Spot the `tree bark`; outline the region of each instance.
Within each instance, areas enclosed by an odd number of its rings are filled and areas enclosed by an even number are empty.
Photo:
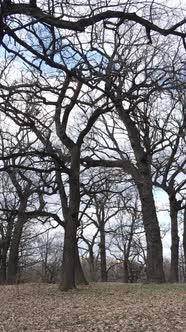
[[[25,222],[25,218],[24,214],[27,204],[27,199],[21,202],[20,201],[19,211],[17,216],[17,220],[15,224],[12,239],[10,245],[10,249],[8,262],[7,275],[7,282],[12,284],[17,282],[18,263],[19,255],[19,248],[22,234],[23,228]]]
[[[6,273],[7,257],[7,250],[8,252],[7,245],[7,240],[6,238],[2,240],[0,240],[0,285],[2,282],[2,284],[6,282]]]
[[[184,252],[185,266],[185,272],[186,270],[186,208],[185,206],[184,213],[183,228],[183,248]]]
[[[100,245],[99,243],[100,251],[101,268],[101,281],[103,282],[107,282],[108,278],[107,275],[106,258],[106,253],[105,236],[105,229],[104,220],[101,220],[100,223]]]
[[[60,285],[60,290],[67,290],[71,289],[76,288],[75,277],[76,252],[77,242],[76,238],[77,228],[79,225],[78,217],[80,202],[80,186],[79,182],[80,174],[80,148],[75,144],[71,150],[71,174],[69,177],[70,189],[68,218],[65,222],[65,226],[64,247],[63,254],[62,273]]]
[[[7,220],[7,226],[6,233],[5,242],[2,249],[2,262],[0,272],[0,279],[2,283],[6,282],[7,278],[7,261],[8,251],[10,247],[11,240],[13,227],[14,221],[14,217],[8,217]]]
[[[2,248],[2,252],[0,256],[0,283],[2,284],[6,282],[6,270],[7,256],[5,256],[3,251],[4,251]]]
[[[177,215],[178,217],[177,201],[175,197],[176,196],[170,196],[169,199],[170,207],[171,227],[171,261],[170,272],[169,281],[172,282],[178,282],[179,280],[179,274],[178,270],[179,260],[179,243],[178,228],[178,224]]]
[[[12,284],[15,283],[16,283],[17,279],[18,266],[19,252],[19,247],[22,233],[24,221],[23,218],[19,218],[16,223],[14,231],[13,236],[11,243],[9,257],[8,263],[7,278],[7,282]]]
[[[128,263],[128,260],[126,259],[124,259],[123,264],[123,281],[124,283],[128,283],[129,279]]]
[[[5,283],[7,278],[7,255],[9,247],[7,243],[2,249],[1,251],[1,255],[0,270],[0,283]]]
[[[161,240],[159,224],[156,213],[155,204],[153,196],[151,183],[145,179],[144,183],[138,184],[138,188],[140,196],[142,208],[143,219],[145,232],[146,236],[147,246],[147,267],[146,265],[147,281],[150,282],[156,282],[158,283],[165,282],[165,278],[163,268],[162,244]]]
[[[62,273],[60,285],[60,289],[65,291],[71,289],[76,288],[75,279],[75,260],[76,240],[76,232],[77,228],[75,222],[74,224],[74,220],[70,217],[66,223],[65,228],[64,245],[63,254]]]

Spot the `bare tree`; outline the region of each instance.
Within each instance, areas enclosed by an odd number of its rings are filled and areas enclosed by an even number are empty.
[[[12,193],[11,193],[14,197],[14,204],[13,206],[10,197],[6,196],[6,190],[2,188],[2,201],[1,212],[5,219],[7,216],[6,244],[4,247],[4,271],[7,262],[7,271],[6,280],[11,283],[16,282],[19,262],[20,245],[24,228],[27,221],[35,217],[40,217],[45,219],[53,217],[60,221],[56,214],[53,214],[45,209],[46,203],[44,197],[45,196],[51,197],[56,191],[52,178],[45,173],[43,176],[37,175],[33,172],[34,164],[38,165],[38,160],[31,159],[29,160],[23,156],[18,156],[17,153],[21,150],[21,154],[28,149],[29,149],[33,142],[29,140],[28,132],[20,129],[16,132],[16,126],[13,133],[8,133],[8,130],[1,130],[1,157],[4,165],[1,168],[2,176],[7,179],[7,185],[11,183]],[[7,153],[9,157],[6,158]]]
[[[171,224],[171,256],[170,275],[169,280],[173,282],[178,282],[179,276],[178,270],[179,260],[179,245],[178,222],[178,214],[181,209],[184,209],[185,204],[184,199],[184,194],[186,187],[186,182],[184,175],[186,164],[186,160],[184,156],[184,146],[183,142],[184,120],[183,105],[180,105],[181,100],[179,94],[176,99],[172,97],[172,108],[165,118],[162,122],[162,126],[156,122],[154,125],[154,132],[159,137],[159,141],[156,145],[154,156],[153,166],[155,170],[154,173],[154,185],[162,189],[168,194],[169,200]]]
[[[97,139],[97,148],[92,148],[96,158],[85,157],[82,161],[86,164],[93,167],[103,166],[110,167],[119,167],[132,175],[138,189],[142,207],[143,219],[147,243],[147,276],[148,280],[164,282],[162,247],[159,224],[156,213],[156,209],[153,196],[153,184],[152,180],[153,174],[152,164],[154,151],[161,142],[153,135],[153,120],[156,115],[153,105],[165,95],[168,90],[175,89],[176,79],[173,80],[173,66],[176,71],[175,77],[181,76],[183,72],[183,67],[179,61],[178,52],[164,62],[166,57],[165,53],[160,60],[159,53],[164,51],[160,45],[151,49],[144,46],[139,49],[138,45],[143,38],[139,29],[137,39],[129,23],[128,30],[120,32],[120,27],[115,27],[113,34],[113,41],[110,36],[110,47],[108,52],[104,50],[104,47],[101,39],[96,42],[107,60],[102,78],[105,83],[105,91],[110,101],[114,106],[116,120],[112,120],[112,126],[117,124],[120,120],[123,124],[123,141],[126,134],[131,145],[120,144],[119,139],[121,140],[121,132],[116,136],[113,128],[110,124],[107,116],[104,122],[105,127],[102,130],[103,139]],[[106,135],[112,140],[114,147],[111,148],[107,140]],[[124,145],[130,152],[126,153],[122,150]],[[111,151],[115,153],[115,160],[111,159]],[[167,119],[170,116],[171,108],[167,111]],[[126,48],[122,47],[126,43],[127,37],[129,41]],[[98,150],[102,152],[103,159],[98,153]]]
[[[137,199],[133,202],[131,198],[127,203],[122,196],[123,206],[123,211],[120,211],[118,215],[115,217],[116,221],[110,227],[109,231],[110,239],[109,250],[112,256],[114,256],[116,260],[121,262],[123,266],[123,282],[128,283],[129,281],[133,281],[132,268],[133,262],[139,258],[141,249],[138,245],[138,241],[140,237],[144,237],[144,233],[141,216],[141,212],[138,205]]]
[[[18,126],[29,128],[42,144],[42,149],[30,148],[26,155],[39,156],[45,160],[49,158],[51,168],[44,171],[48,172],[57,171],[60,176],[68,178],[66,192],[61,186],[62,203],[65,226],[65,235],[63,257],[63,268],[61,289],[75,288],[75,269],[76,233],[79,225],[80,191],[80,173],[81,167],[94,166],[95,162],[84,158],[80,166],[84,140],[99,117],[103,114],[114,111],[118,114],[125,125],[134,154],[136,165],[132,164],[130,160],[125,160],[119,163],[108,161],[107,166],[122,167],[133,176],[140,194],[147,238],[148,256],[147,278],[152,281],[163,281],[162,252],[160,234],[152,192],[152,182],[150,169],[151,161],[151,155],[146,150],[148,144],[143,146],[144,140],[140,141],[140,132],[136,121],[139,105],[135,98],[141,96],[141,90],[147,88],[150,95],[157,87],[157,77],[146,86],[152,71],[145,72],[145,81],[138,83],[138,79],[142,69],[138,69],[137,81],[135,74],[127,95],[123,95],[123,78],[126,74],[124,64],[121,60],[127,48],[123,47],[122,52],[115,52],[125,44],[122,29],[130,30],[133,25],[138,34],[141,27],[143,37],[140,41],[140,45],[156,41],[156,33],[165,36],[169,35],[181,38],[185,47],[185,33],[180,30],[185,24],[185,19],[175,22],[175,17],[172,12],[173,25],[168,28],[160,27],[157,16],[153,11],[153,4],[144,3],[142,16],[138,16],[133,10],[138,8],[138,4],[127,2],[121,6],[120,2],[108,5],[107,1],[92,10],[91,2],[86,2],[78,14],[76,4],[69,6],[68,1],[60,4],[56,1],[41,2],[33,1],[26,3],[7,1],[1,1],[0,14],[1,29],[0,38],[5,60],[2,66],[1,100],[0,111],[6,113]],[[116,44],[112,54],[105,54],[105,36],[101,33],[100,25],[108,36],[112,31]],[[19,59],[21,79],[13,82],[10,67]],[[75,129],[75,116],[78,112],[85,120],[85,125]],[[57,152],[53,145],[54,137],[56,138],[60,147]],[[104,42],[103,51],[98,42],[99,38]],[[129,102],[130,106],[126,108],[123,101]],[[134,66],[139,65],[135,60]],[[159,11],[163,7],[158,5]],[[43,172],[41,168],[36,171]],[[158,80],[163,77],[158,75]],[[9,158],[6,154],[3,158]],[[63,182],[59,180],[58,185]],[[113,67],[113,60],[116,62]],[[61,153],[64,149],[66,153]]]
[[[0,210],[0,233],[1,237],[0,244],[0,282],[4,283],[7,279],[7,270],[8,252],[10,247],[12,234],[16,216],[14,212],[15,209],[17,209],[18,202],[16,194],[12,185],[10,181],[9,176],[5,173],[1,173],[1,187]]]

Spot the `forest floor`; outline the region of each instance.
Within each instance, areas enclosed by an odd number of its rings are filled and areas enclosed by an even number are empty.
[[[186,332],[186,285],[179,284],[151,285],[144,285],[138,284],[132,285],[112,283],[99,283],[87,286],[68,292],[61,292],[57,285],[39,284],[22,284],[14,286],[0,286],[0,332],[21,332],[25,331],[32,332],[41,331],[62,332],[91,332],[95,331],[104,332],[150,332],[159,331],[164,332],[169,331],[174,332],[181,331]]]

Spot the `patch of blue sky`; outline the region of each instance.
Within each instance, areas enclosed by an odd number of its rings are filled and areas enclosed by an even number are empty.
[[[55,61],[58,61],[62,58],[64,62],[68,69],[72,70],[74,69],[79,67],[77,66],[87,66],[94,67],[103,63],[106,65],[107,62],[108,64],[108,60],[101,55],[98,51],[94,50],[88,50],[81,54],[78,49],[76,50],[69,45],[66,45],[66,47],[63,47],[63,53],[56,54],[55,59]]]

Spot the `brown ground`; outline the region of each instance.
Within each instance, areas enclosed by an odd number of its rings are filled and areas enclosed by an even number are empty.
[[[33,332],[37,331],[58,332],[62,331],[85,332],[99,331],[122,332],[147,332],[159,331],[164,332],[169,331],[174,332],[181,331],[186,332],[186,285],[132,285],[116,284],[112,283],[104,284],[100,283],[81,288],[75,291],[63,292],[59,291],[57,285],[33,284],[28,284],[12,286],[0,286],[0,332],[20,332],[24,331]]]

